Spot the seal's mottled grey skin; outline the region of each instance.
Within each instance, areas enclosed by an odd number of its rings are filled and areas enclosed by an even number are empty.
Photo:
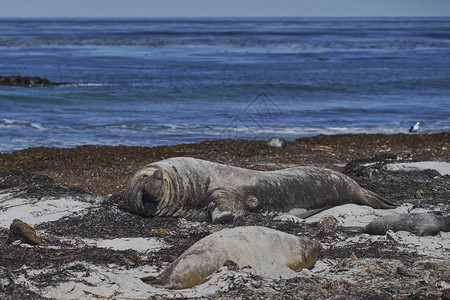
[[[150,276],[141,278],[144,282],[161,286],[172,289],[182,289],[191,287],[201,283],[204,279],[222,266],[228,261],[232,261],[242,268],[256,261],[264,261],[264,258],[268,257],[279,266],[289,268],[295,271],[310,267],[314,265],[322,248],[320,243],[304,237],[300,237],[265,227],[252,226],[221,230],[200,240],[183,253],[172,265],[156,277]]]
[[[146,216],[179,216],[201,221],[208,220],[215,222],[230,221],[238,211],[265,212],[288,212],[293,209],[300,209],[315,210],[350,203],[368,205],[375,208],[394,208],[396,205],[377,195],[359,186],[354,180],[343,174],[329,169],[314,167],[301,167],[267,172],[244,169],[192,158],[179,157],[165,160],[150,164],[141,169],[131,178],[125,191],[123,197],[125,207],[131,212]]]
[[[409,214],[392,215],[388,215],[377,219],[368,224],[365,228],[365,232],[374,235],[382,235],[386,234],[386,231],[391,230],[395,232],[400,231],[407,231],[420,236],[424,236],[435,235],[442,231],[446,232],[450,232],[450,216],[445,217],[427,213],[407,213]]]

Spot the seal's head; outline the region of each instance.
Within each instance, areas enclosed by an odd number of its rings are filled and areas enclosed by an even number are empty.
[[[292,257],[293,257],[288,265],[293,271],[298,271],[304,268],[309,268],[313,266],[317,260],[322,249],[322,247],[320,243],[314,240],[304,237],[297,237],[297,242],[289,248],[294,251]]]
[[[157,168],[144,168],[136,173],[132,178],[128,184],[123,196],[124,204],[125,208],[131,212],[146,216],[153,216],[157,214],[159,205],[163,195],[164,186],[163,182],[163,172]]]

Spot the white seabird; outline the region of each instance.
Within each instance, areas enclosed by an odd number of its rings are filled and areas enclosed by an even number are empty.
[[[415,125],[410,128],[409,131],[411,133],[417,132],[419,129],[420,122],[416,122]]]

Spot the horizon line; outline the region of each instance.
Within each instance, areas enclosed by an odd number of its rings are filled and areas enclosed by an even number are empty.
[[[349,19],[354,18],[406,18],[450,18],[450,16],[163,16],[159,17],[153,16],[87,16],[89,17],[81,16],[38,16],[34,17],[28,16],[11,16],[13,17],[0,16],[0,19],[262,19],[279,19],[284,18],[293,19],[297,19],[301,18],[306,19],[324,19],[331,18],[336,19],[341,18],[345,18]]]

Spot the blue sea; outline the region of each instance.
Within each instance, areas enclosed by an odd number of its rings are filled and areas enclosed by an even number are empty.
[[[63,86],[25,88],[0,86],[0,153],[31,147],[73,147],[84,144],[155,146],[229,138],[264,139],[279,137],[291,140],[301,137],[323,134],[378,133],[386,134],[405,133],[417,121],[421,122],[420,133],[436,133],[450,130],[450,18],[229,18],[203,19],[0,19],[0,76],[18,75],[45,77],[52,81],[71,83]]]

